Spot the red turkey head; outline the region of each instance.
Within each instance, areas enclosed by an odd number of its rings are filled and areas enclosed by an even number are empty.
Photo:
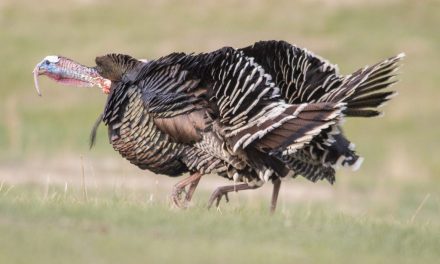
[[[111,80],[104,78],[100,75],[95,67],[87,67],[65,57],[52,55],[44,58],[41,62],[37,64],[33,71],[35,86],[38,93],[41,97],[41,94],[38,83],[38,75],[45,75],[59,83],[69,85],[80,87],[91,87],[96,86],[102,89],[103,93],[107,94],[110,92]]]

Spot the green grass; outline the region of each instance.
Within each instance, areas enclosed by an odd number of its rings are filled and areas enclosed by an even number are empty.
[[[79,189],[65,193],[60,189],[51,190],[43,196],[44,191],[37,187],[21,187],[8,190],[5,185],[0,193],[0,263],[7,263],[214,263],[430,263],[436,263],[440,255],[440,229],[438,214],[433,218],[437,222],[414,221],[399,219],[388,220],[370,215],[353,215],[336,210],[328,203],[309,205],[291,204],[272,216],[268,213],[266,201],[260,199],[239,205],[234,201],[221,207],[221,212],[214,210],[207,211],[201,202],[186,211],[171,209],[165,201],[149,201],[141,196],[130,194],[116,194],[112,192],[90,192],[86,202]],[[438,212],[438,207],[432,209]]]

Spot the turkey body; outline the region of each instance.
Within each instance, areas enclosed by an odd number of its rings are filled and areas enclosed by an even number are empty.
[[[108,128],[110,142],[121,155],[140,168],[171,176],[178,176],[186,172],[203,174],[215,173],[238,182],[259,186],[268,181],[289,176],[302,175],[312,181],[326,179],[333,184],[336,166],[358,167],[361,160],[355,153],[353,144],[345,138],[340,127],[345,116],[362,117],[371,117],[379,114],[376,108],[388,100],[394,92],[381,92],[392,83],[400,56],[389,59],[348,76],[341,76],[335,66],[307,51],[282,41],[263,41],[241,49],[223,48],[214,52],[195,55],[176,53],[145,63],[126,55],[112,54],[97,58],[97,68],[101,75],[111,80],[113,84],[101,119]]]
[[[138,64],[123,75],[120,81],[115,83],[108,98],[103,118],[104,123],[108,126],[110,142],[121,155],[140,168],[171,176],[177,176],[185,172],[199,171],[203,174],[217,172],[225,176],[250,182],[268,181],[274,171],[283,176],[288,173],[281,160],[268,154],[284,142],[293,143],[294,139],[285,138],[269,132],[277,126],[288,124],[293,128],[286,128],[286,136],[298,132],[296,139],[303,136],[312,129],[333,124],[334,120],[329,121],[328,117],[336,118],[340,105],[331,104],[301,105],[289,105],[280,97],[279,90],[271,80],[271,76],[265,73],[264,69],[241,52],[230,48],[224,48],[210,54],[190,55],[176,53],[145,64]],[[296,125],[293,116],[296,110],[310,115],[309,129],[301,131],[301,124]],[[265,144],[258,145],[259,138],[267,139]],[[253,136],[255,142],[244,142]],[[241,148],[244,143],[249,146],[245,149]]]

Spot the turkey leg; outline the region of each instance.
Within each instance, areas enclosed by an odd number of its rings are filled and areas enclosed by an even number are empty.
[[[172,201],[175,206],[183,209],[187,207],[189,202],[190,202],[193,194],[202,176],[202,174],[198,172],[197,172],[193,174],[174,185],[173,190],[171,196]],[[181,195],[184,191],[186,193],[183,203]],[[189,185],[188,192],[184,189]]]
[[[242,184],[236,185],[232,185],[220,187],[215,190],[211,196],[208,203],[208,209],[212,207],[212,206],[215,200],[216,202],[216,207],[218,207],[221,200],[224,195],[226,202],[230,202],[229,201],[228,193],[234,191],[239,192],[237,191],[260,188],[259,187],[261,186],[249,186],[248,184],[244,183]],[[281,180],[278,178],[273,181],[273,185],[274,183],[271,202],[270,211],[272,213],[274,213],[276,209],[278,196],[281,184]]]
[[[216,201],[216,207],[218,207],[221,200],[224,195],[225,197],[226,202],[229,202],[228,193],[234,191],[239,192],[237,191],[260,188],[259,187],[261,186],[250,186],[246,183],[242,183],[242,184],[235,185],[231,185],[219,187],[213,192],[209,200],[208,205],[208,209],[210,209],[215,201]]]

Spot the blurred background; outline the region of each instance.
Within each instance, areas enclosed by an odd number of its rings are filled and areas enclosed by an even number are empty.
[[[349,214],[364,215],[406,222],[440,223],[440,88],[440,1],[380,0],[334,0],[266,1],[252,0],[230,1],[163,1],[45,0],[34,1],[14,0],[0,0],[0,184],[11,188],[34,188],[46,196],[48,186],[75,188],[86,182],[89,190],[121,190],[140,193],[140,199],[157,199],[164,202],[176,180],[140,170],[121,158],[109,145],[105,127],[100,128],[96,147],[89,151],[88,140],[92,125],[104,107],[105,97],[98,89],[65,87],[40,77],[43,97],[38,97],[33,86],[32,69],[45,55],[61,55],[72,58],[86,65],[93,65],[96,56],[112,52],[129,54],[138,58],[153,59],[175,51],[192,52],[207,52],[226,46],[243,47],[260,40],[284,40],[308,49],[338,65],[342,74],[349,74],[362,67],[405,51],[407,56],[401,69],[400,82],[393,87],[400,94],[383,108],[385,116],[381,118],[348,120],[344,129],[366,161],[358,172],[338,171],[336,185],[330,186],[327,182],[311,183],[299,178],[281,186],[280,210],[288,210],[291,203],[323,204]],[[258,197],[268,204],[271,185],[260,190],[234,195],[229,206],[249,206]],[[208,194],[217,186],[230,183],[215,176],[207,176],[202,181],[195,199],[204,205]]]

